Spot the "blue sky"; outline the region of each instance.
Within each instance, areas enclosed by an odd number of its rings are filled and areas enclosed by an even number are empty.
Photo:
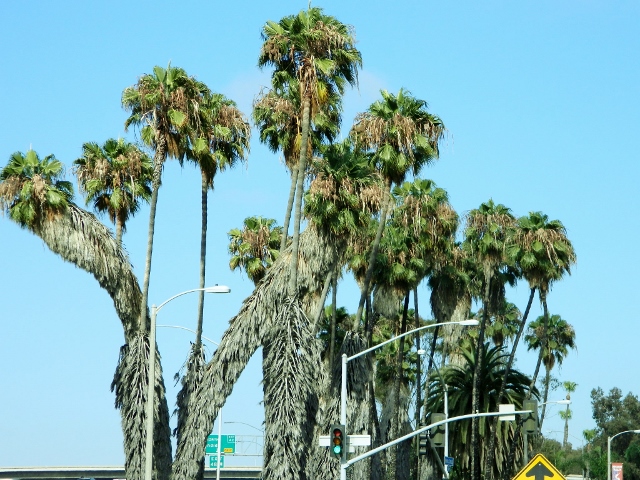
[[[342,127],[346,133],[355,115],[378,98],[381,87],[396,93],[402,86],[429,102],[430,110],[440,116],[449,130],[439,161],[421,173],[448,191],[453,206],[461,215],[492,197],[520,216],[537,210],[563,222],[579,256],[572,275],[553,287],[548,307],[575,326],[577,344],[555,376],[577,382],[569,440],[580,446],[582,430],[593,427],[589,394],[595,386],[639,394],[635,326],[638,261],[634,241],[640,234],[635,216],[640,208],[636,187],[639,171],[636,141],[640,129],[639,4],[634,1],[583,0],[416,2],[365,2],[313,1],[327,13],[354,27],[364,63],[359,90],[347,93]],[[270,77],[256,67],[262,24],[307,7],[307,1],[245,2],[165,1],[58,2],[28,1],[0,5],[0,41],[2,45],[0,165],[15,151],[36,150],[41,156],[53,153],[70,168],[85,142],[122,136],[126,114],[120,107],[121,91],[157,65],[174,64],[234,100],[248,116],[253,99]],[[60,260],[38,238],[0,217],[1,272],[0,279],[0,466],[123,464],[119,415],[109,388],[124,335],[109,298],[90,275]],[[254,134],[248,165],[218,176],[210,205],[207,283],[229,284],[233,293],[206,297],[204,334],[217,341],[253,285],[242,274],[228,270],[227,232],[252,214],[283,220],[289,181],[280,157],[262,147]],[[197,286],[200,226],[199,175],[193,167],[167,163],[159,201],[149,302],[158,304],[177,293]],[[225,421],[240,421],[259,427],[263,419],[260,358],[258,354],[246,369],[223,411]],[[160,328],[158,335],[171,409],[175,401],[174,375],[182,366],[192,337],[188,332]],[[146,207],[130,224],[123,240],[138,275],[143,270],[148,214]],[[159,313],[158,323],[196,327],[196,297],[192,295],[173,301]],[[354,312],[358,295],[352,284],[341,289],[339,302]],[[524,283],[509,293],[509,299],[524,310],[528,289]],[[521,350],[517,368],[531,374],[534,357]],[[223,433],[252,434],[256,431],[240,424],[224,425]],[[562,430],[555,406],[543,430]],[[561,391],[550,394],[550,400],[564,398]],[[533,319],[542,312],[535,301]]]

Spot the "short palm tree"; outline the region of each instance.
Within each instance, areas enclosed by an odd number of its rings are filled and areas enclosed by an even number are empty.
[[[282,227],[277,227],[276,220],[258,216],[246,218],[242,229],[232,229],[227,233],[230,240],[229,252],[232,256],[229,265],[231,270],[244,270],[251,281],[256,285],[264,276],[267,270],[279,256],[279,249],[282,232]]]
[[[529,350],[536,350],[541,351],[542,361],[545,367],[545,372],[543,402],[547,401],[548,394],[550,383],[550,373],[556,363],[560,366],[567,355],[570,349],[576,349],[575,338],[575,331],[572,325],[563,319],[558,315],[551,315],[548,319],[548,324],[544,316],[540,316],[534,321],[530,323],[525,336],[525,341]],[[545,405],[543,405],[539,423],[541,430],[545,414]]]
[[[440,370],[443,379],[448,388],[449,417],[458,416],[473,413],[473,396],[474,378],[476,377],[477,349],[470,349],[463,352],[464,362],[461,366],[446,366]],[[499,402],[497,396],[505,371],[507,355],[502,348],[487,345],[482,351],[484,356],[480,373],[480,412],[497,411]],[[450,455],[457,459],[454,467],[458,478],[470,478],[472,466],[472,429],[470,420],[449,423],[449,437]],[[492,473],[496,478],[507,466],[507,453],[512,442],[518,442],[512,422],[502,422],[496,433],[498,437],[494,461],[491,467]],[[505,391],[505,403],[513,403],[518,410],[526,398],[529,377],[513,369],[507,375],[507,387]],[[427,409],[428,413],[439,413],[444,411],[444,390],[439,377],[431,377],[428,390]],[[483,418],[479,420],[483,426],[479,431],[481,435],[488,435],[490,418]],[[522,455],[522,444],[518,443],[518,462]]]
[[[397,95],[381,90],[382,99],[373,103],[366,112],[357,116],[351,131],[351,135],[357,147],[371,154],[371,161],[383,178],[386,192],[391,193],[392,186],[401,184],[410,171],[416,176],[423,166],[437,158],[439,152],[438,145],[444,131],[444,126],[441,120],[427,111],[427,103],[412,96],[408,91],[401,89]],[[360,322],[366,298],[368,294],[382,235],[385,228],[387,215],[391,207],[391,196],[387,201],[382,204],[378,229],[372,246],[355,320],[355,329]]]
[[[122,139],[109,139],[101,146],[96,143],[84,143],[82,157],[74,161],[74,168],[81,190],[85,193],[87,205],[92,204],[95,210],[100,213],[107,213],[109,218],[116,228],[116,240],[121,244],[128,219],[138,211],[141,201],[148,202],[151,196],[151,181],[153,169],[151,159],[134,144]]]
[[[568,448],[569,425],[569,421],[572,417],[572,412],[568,403],[564,412],[560,412],[561,417],[565,422],[564,429],[563,444],[563,448]],[[566,397],[567,401],[571,399],[571,394],[576,391],[578,385],[576,382],[568,381],[564,381],[562,384],[563,388],[567,393]]]

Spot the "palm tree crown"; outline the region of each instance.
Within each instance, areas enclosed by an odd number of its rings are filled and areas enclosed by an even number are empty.
[[[122,234],[126,229],[126,223],[130,216],[138,211],[140,204],[140,200],[149,201],[151,194],[152,163],[150,158],[135,145],[122,139],[108,139],[101,147],[96,143],[84,143],[82,157],[74,161],[75,170],[81,189],[85,192],[87,205],[91,203],[97,212],[106,212],[112,222],[116,227],[116,238],[120,244]]]
[[[29,150],[26,154],[16,152],[10,156],[9,162],[0,172],[0,207],[9,213],[10,218],[22,226],[34,230],[44,218],[64,213],[73,196],[73,187],[71,182],[62,179],[64,172],[63,164],[51,154],[41,159],[34,150]]]

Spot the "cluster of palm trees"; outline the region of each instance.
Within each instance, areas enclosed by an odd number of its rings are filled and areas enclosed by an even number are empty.
[[[546,367],[545,400],[552,368],[575,346],[572,326],[546,310],[551,285],[568,273],[576,257],[563,225],[538,211],[517,219],[508,208],[490,200],[460,219],[444,191],[419,173],[439,156],[439,143],[446,132],[443,122],[405,88],[395,94],[382,90],[380,99],[356,117],[347,139],[337,142],[345,87],[356,84],[361,60],[352,29],[316,7],[265,24],[258,64],[272,70],[272,84],[255,99],[252,117],[261,139],[273,152],[281,151],[291,175],[291,188],[282,228],[274,220],[256,216],[245,219],[242,228],[229,231],[230,268],[244,270],[256,286],[230,324],[212,358],[207,359],[202,345],[203,291],[198,302],[196,339],[192,346],[178,399],[177,450],[172,454],[169,414],[158,354],[154,406],[154,475],[158,480],[203,478],[204,449],[211,425],[253,353],[262,347],[265,420],[264,478],[337,478],[339,464],[317,445],[317,436],[338,420],[339,354],[352,354],[425,322],[418,313],[417,285],[427,281],[431,291],[430,307],[437,322],[467,319],[474,304],[480,306],[480,327],[463,335],[453,326],[435,330],[429,341],[426,384],[417,350],[404,340],[372,357],[362,357],[349,364],[349,433],[370,434],[377,446],[408,431],[412,411],[417,424],[442,409],[442,387],[450,390],[450,415],[497,409],[498,403],[521,403],[538,393],[535,386],[541,363]],[[64,179],[63,164],[51,155],[41,160],[33,150],[15,153],[0,173],[0,205],[13,220],[42,238],[53,252],[91,273],[111,296],[126,336],[112,385],[121,412],[127,479],[142,478],[144,469],[145,411],[150,326],[148,306],[156,212],[164,162],[169,158],[198,165],[202,177],[200,287],[205,286],[208,194],[218,173],[248,159],[251,125],[233,101],[213,91],[181,69],[170,65],[144,75],[122,93],[122,105],[129,114],[124,128],[136,127],[143,146],[112,138],[101,145],[87,142],[73,168],[87,203],[113,221],[115,233],[73,202],[73,186]],[[517,426],[475,419],[452,428],[452,442],[459,478],[494,478],[513,469],[522,448]],[[429,475],[436,466],[433,455],[418,464],[408,443],[353,466],[353,477],[379,479]],[[150,203],[146,258],[142,283],[136,278],[121,241],[128,218],[140,210],[141,201]],[[537,290],[545,314],[530,325],[524,341],[540,355],[532,378],[512,368],[517,348]],[[354,276],[362,292],[354,316],[335,305],[339,280],[348,272]],[[526,279],[531,293],[523,315],[505,299],[506,286]],[[440,365],[438,378],[431,375],[434,365]],[[331,289],[331,307],[324,307]],[[281,431],[290,431],[283,445]],[[408,307],[413,292],[414,309]]]

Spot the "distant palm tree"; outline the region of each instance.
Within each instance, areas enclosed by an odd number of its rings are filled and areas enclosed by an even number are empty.
[[[572,416],[572,412],[568,403],[564,412],[561,411],[560,414],[561,418],[565,421],[563,443],[563,448],[567,449],[568,445],[569,427],[568,423]],[[575,392],[578,385],[576,382],[568,381],[564,381],[562,385],[567,394],[565,399],[570,400],[571,398],[571,393]]]
[[[575,331],[572,325],[563,319],[558,315],[551,315],[546,323],[544,316],[540,316],[534,321],[530,323],[525,338],[529,350],[539,350],[546,373],[544,381],[544,385],[543,402],[547,402],[548,393],[550,384],[550,372],[556,363],[560,366],[567,355],[570,349],[575,349]],[[541,430],[544,419],[545,413],[545,405],[543,405],[539,425]]]
[[[109,139],[101,146],[96,143],[84,143],[82,157],[74,161],[74,168],[81,190],[85,192],[87,205],[92,203],[95,210],[100,213],[106,212],[116,228],[116,239],[121,245],[128,218],[138,212],[141,201],[149,202],[151,195],[151,180],[153,171],[151,159],[135,145],[123,139],[113,139]]]
[[[264,276],[267,270],[279,256],[279,249],[282,232],[282,227],[276,226],[276,220],[258,216],[245,218],[243,229],[233,229],[228,232],[230,241],[229,252],[232,256],[229,265],[231,270],[244,270],[251,281],[256,285]]]

